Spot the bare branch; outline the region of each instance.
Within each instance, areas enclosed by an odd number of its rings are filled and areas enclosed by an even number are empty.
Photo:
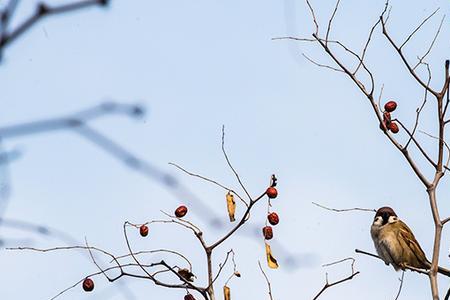
[[[306,55],[307,54],[302,53],[302,56],[306,58],[309,61],[315,65],[319,67],[321,67],[325,68],[338,72],[343,72],[341,73],[345,72],[340,69],[335,68],[331,66],[323,64],[321,64],[313,60]]]
[[[380,257],[378,255],[372,254],[372,253],[357,249],[355,249],[355,252],[361,254],[362,254],[376,258],[384,262],[384,260]],[[406,264],[405,269],[406,269],[420,273],[425,275],[429,275],[429,272],[425,270],[416,268],[411,266],[407,266]]]
[[[378,99],[378,104],[379,112],[378,110],[377,114],[382,113],[381,105],[381,101],[384,89],[384,84],[382,84],[380,91],[380,93]]]
[[[26,19],[14,29],[9,32],[6,31],[12,14],[17,3],[17,1],[13,1],[14,6],[8,8],[2,15],[2,26],[0,34],[0,52],[5,47],[15,40],[34,25],[41,19],[46,16],[57,15],[73,11],[92,6],[105,6],[108,4],[108,0],[81,0],[76,2],[56,6],[52,6],[42,3],[37,4],[34,14]]]
[[[364,59],[373,34],[376,27],[380,24],[380,20],[378,20],[372,27],[370,31],[366,42],[361,55],[360,57],[360,61],[357,67],[353,73],[355,75],[363,64]],[[374,86],[372,86],[372,94],[373,92]]]
[[[139,261],[134,253],[135,253],[131,248],[128,237],[126,228],[128,227],[126,226],[132,224],[126,221],[123,226],[123,232],[127,247],[129,251],[130,255],[143,272],[147,275],[148,279],[152,280],[155,284],[170,288],[175,288],[184,289],[188,288],[196,290],[202,294],[206,293],[204,289],[194,285],[179,274],[173,268],[168,265],[163,261],[157,264],[164,266],[183,282],[183,284],[170,284],[162,282],[158,280],[150,273],[148,271]]]
[[[401,293],[403,285],[404,279],[405,271],[402,271],[402,275],[400,279],[399,278],[400,283],[398,291],[395,298],[394,299],[394,300],[398,300],[399,297]]]
[[[306,2],[309,8],[313,21],[315,25],[316,30],[315,31],[316,35],[320,34],[319,33],[319,25],[318,25],[314,11],[309,1],[310,0],[306,0]]]
[[[372,212],[376,212],[376,209],[364,208],[353,208],[339,209],[327,207],[323,205],[319,204],[315,202],[313,202],[311,203],[319,207],[330,211],[339,212],[357,211]]]
[[[441,139],[423,131],[418,131],[430,137],[431,138],[438,140],[442,140],[441,141],[446,148],[448,152],[448,156],[446,164],[444,165],[445,169],[448,169],[448,167],[450,160],[450,148],[446,141],[442,139]],[[436,168],[438,168],[437,166]]]
[[[211,284],[215,284],[214,283],[219,277],[222,271],[226,265],[228,261],[230,254],[232,254],[233,256],[234,270],[236,270],[236,264],[234,263],[234,252],[232,249],[228,251],[225,258],[223,262],[219,264],[219,268],[218,271],[212,281]]]
[[[182,171],[191,176],[200,178],[201,179],[214,184],[220,187],[225,190],[230,192],[237,196],[248,208],[248,203],[234,190],[226,186],[225,186],[218,182],[214,180],[198,174],[193,173],[174,163],[170,162],[169,165],[171,165],[177,168]]]
[[[330,31],[332,23],[333,20],[338,9],[339,3],[340,5],[340,0],[337,0],[334,10],[331,17],[330,18],[328,24],[325,40],[326,42],[327,43],[329,36]]]
[[[437,168],[437,164],[433,161],[420,144],[410,131],[406,127],[402,122],[397,119],[392,120],[400,124],[401,128],[402,127],[409,137],[414,143],[421,153],[426,159],[433,167]],[[405,150],[406,148],[406,144],[404,148]]]
[[[444,300],[449,300],[450,296],[450,288],[449,288],[445,296]]]
[[[434,37],[428,49],[425,54],[421,57],[418,57],[418,63],[414,66],[413,70],[415,70],[418,66],[422,64],[424,60],[428,55],[431,51],[438,37],[442,27],[445,18],[445,14],[442,19]]]
[[[345,258],[340,260],[325,264],[322,265],[322,267],[327,267],[342,263],[343,262],[348,261],[352,261],[351,265],[352,267],[352,271],[355,263],[355,259],[352,257],[347,257],[349,258]]]
[[[380,17],[381,22],[384,36],[387,38],[391,45],[396,51],[409,72],[418,83],[423,87],[429,91],[429,92],[437,97],[438,93],[431,88],[427,86],[427,85],[417,74],[413,68],[407,60],[401,49],[395,42],[387,31],[386,22],[384,18],[384,17],[383,13]]]
[[[420,24],[406,39],[399,48],[400,49],[402,49],[408,42],[413,36],[417,31],[419,31],[422,26],[438,12],[440,8],[437,8],[434,12],[424,19]]]
[[[178,256],[182,258],[189,266],[189,270],[192,271],[192,264],[186,256],[176,251],[171,250],[167,249],[156,249],[154,250],[146,250],[138,251],[134,253],[133,254],[137,256],[142,254],[146,254],[161,253],[161,252],[173,254]],[[129,257],[132,255],[130,254],[127,254],[115,257],[118,260]]]
[[[218,246],[226,240],[244,224],[245,224],[249,217],[251,208],[262,198],[266,195],[266,192],[265,192],[255,199],[254,200],[252,199],[247,209],[244,213],[241,219],[238,224],[234,227],[226,234],[224,236],[208,247],[211,250]]]
[[[225,285],[228,285],[229,281],[236,276],[239,277],[240,277],[240,273],[237,270],[237,266],[235,260],[235,254],[233,250],[231,250],[233,267],[233,271],[231,275],[229,277],[225,282]]]
[[[409,139],[407,143],[405,144],[405,148],[407,148],[413,138],[415,133],[418,126],[418,125],[420,114],[425,105],[427,101],[428,91],[428,89],[424,89],[424,99],[421,106],[416,110],[416,117],[414,126]],[[428,75],[427,85],[428,87],[431,81],[431,72],[430,68],[428,64],[425,65],[427,65]],[[418,146],[420,145],[416,142],[414,143]]]
[[[362,65],[369,75],[371,80],[372,87],[369,92],[364,85],[355,75],[355,74],[348,69],[333,52],[319,35],[315,33],[312,35],[323,49],[329,56],[357,86],[364,95],[368,98],[377,117],[379,122],[381,123],[383,118],[374,99],[373,94],[375,84],[374,83],[374,79],[372,73],[365,66],[365,64]],[[428,188],[431,184],[419,168],[416,163],[409,154],[408,150],[401,146],[387,130],[383,130],[384,133],[395,147],[401,152],[410,165],[414,172],[424,185]],[[388,3],[386,3],[385,9],[380,17],[380,21],[383,27],[383,32],[390,40],[393,45],[398,51],[411,73],[416,76],[416,77],[423,86],[425,88],[435,95],[438,94],[430,88],[424,83],[420,79],[411,68],[402,53],[390,37],[386,30],[386,19],[384,19],[384,15],[387,11]],[[361,58],[354,51],[348,50],[349,53],[354,54],[362,62]],[[342,43],[337,42],[337,44],[343,46]]]
[[[222,126],[222,151],[226,160],[228,165],[233,172],[235,176],[241,187],[244,191],[248,197],[251,202],[251,200],[252,198],[245,187],[241,180],[239,175],[232,165],[229,159],[225,149],[225,126]]]
[[[353,278],[361,272],[357,271],[355,273],[354,266],[355,258],[347,258],[338,261],[323,265],[326,266],[330,266],[334,265],[350,260],[352,261],[351,266],[351,274],[348,276],[336,281],[330,283],[328,280],[328,276],[326,273],[326,282],[322,288],[316,295],[313,299],[314,300],[318,299],[322,293],[326,291],[327,289],[339,284],[340,284],[353,279]]]
[[[271,284],[269,279],[262,267],[260,261],[258,261],[258,264],[261,271],[266,281],[268,288],[269,299],[272,300],[274,299],[272,293]]]

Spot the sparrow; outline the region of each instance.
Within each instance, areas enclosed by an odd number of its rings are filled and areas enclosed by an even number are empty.
[[[388,207],[381,207],[376,213],[371,228],[371,235],[377,252],[380,258],[384,261],[386,265],[392,264],[396,271],[403,270],[408,267],[428,270],[432,266],[411,230],[404,222],[400,220],[392,208]],[[450,270],[440,267],[437,272],[450,277]]]
[[[192,282],[194,281],[194,277],[197,277],[188,269],[184,268],[180,268],[177,272],[181,277],[187,281]]]

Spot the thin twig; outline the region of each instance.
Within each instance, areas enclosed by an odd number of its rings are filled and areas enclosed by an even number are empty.
[[[399,120],[397,119],[395,119],[391,121],[393,121],[397,122],[403,129],[414,143],[418,149],[425,158],[432,166],[436,168],[438,166],[437,165],[423,148],[417,140],[405,125]],[[406,145],[402,148],[406,150],[407,150]]]
[[[378,99],[378,103],[379,113],[382,113],[381,102],[382,97],[384,89],[384,84],[382,84],[380,91],[380,93]]]
[[[260,262],[258,259],[258,264],[261,271],[265,279],[267,284],[268,290],[269,299],[271,300],[275,299],[273,297],[271,286],[270,280],[269,279],[262,267]]]
[[[429,87],[427,85],[418,75],[410,64],[407,60],[402,50],[396,43],[390,35],[388,31],[387,32],[386,22],[384,18],[384,17],[383,13],[380,17],[381,22],[384,36],[387,38],[391,45],[396,51],[409,72],[418,83],[432,94],[437,97],[438,93],[436,91]]]
[[[338,72],[345,72],[341,70],[331,66],[323,64],[321,64],[315,61],[309,57],[304,53],[302,53],[302,56],[306,58],[309,61],[315,65],[319,67],[325,68]]]
[[[242,182],[240,177],[239,175],[232,165],[230,160],[229,159],[225,149],[225,126],[222,126],[222,150],[224,156],[228,165],[234,174],[241,187],[244,191],[248,197],[251,202],[252,198]]]
[[[312,202],[312,204],[324,209],[331,211],[338,212],[358,211],[372,212],[376,212],[376,209],[364,208],[358,208],[360,207],[352,208],[339,209],[327,207],[323,205],[319,204],[315,202]]]
[[[443,23],[445,19],[445,15],[444,15],[437,30],[433,39],[428,49],[423,56],[418,58],[418,62],[413,68],[414,71],[419,65],[421,65],[426,57],[431,51],[440,33]]]
[[[333,20],[335,16],[338,9],[339,3],[340,5],[340,0],[337,0],[336,3],[334,10],[329,20],[326,34],[325,41],[328,41],[330,31],[332,23]]]
[[[413,36],[417,31],[419,31],[422,26],[438,12],[440,8],[437,8],[436,10],[431,13],[433,14],[431,14],[422,21],[417,28],[413,31],[412,32],[405,40],[401,45],[399,48],[402,49],[408,42]]]
[[[135,252],[134,255],[149,254],[164,252],[165,253],[170,253],[176,255],[180,257],[185,261],[186,261],[189,266],[189,270],[192,271],[192,264],[186,256],[176,251],[171,250],[167,249],[157,249],[153,250],[144,250]],[[124,254],[126,255],[116,256],[117,261],[118,260],[124,258],[130,257],[132,255],[130,254]]]
[[[340,260],[325,264],[322,265],[322,267],[327,267],[342,263],[343,262],[348,261],[352,261],[352,265],[351,263],[352,268],[352,270],[355,262],[355,259],[352,257],[347,257],[349,258],[345,258]]]
[[[222,271],[226,265],[228,261],[230,254],[233,254],[233,262],[234,260],[234,252],[231,248],[227,253],[225,258],[223,262],[219,264],[219,268],[214,278],[211,283],[212,285],[218,279]],[[236,269],[236,265],[234,263],[234,269]]]
[[[407,148],[413,138],[414,135],[418,126],[420,114],[425,105],[427,101],[428,89],[424,89],[424,99],[421,106],[416,110],[416,117],[414,126],[409,139],[407,143],[405,144],[405,148]],[[427,63],[428,77],[427,86],[429,87],[431,80],[432,76],[431,75],[431,71],[429,66]],[[417,143],[416,141],[416,145],[420,145]]]
[[[316,30],[315,31],[316,35],[320,34],[319,33],[319,26],[317,22],[314,10],[311,5],[309,1],[310,0],[306,0],[306,2],[308,6],[313,19],[313,21],[315,25]]]
[[[42,3],[38,3],[33,14],[26,19],[15,28],[9,32],[7,30],[7,26],[11,18],[13,11],[7,11],[6,15],[6,19],[2,23],[2,29],[0,37],[0,51],[15,40],[20,36],[27,31],[41,19],[46,16],[57,15],[73,11],[92,6],[106,6],[109,1],[107,0],[82,0],[71,3],[54,6],[48,4]]]
[[[248,208],[248,203],[234,190],[220,183],[215,180],[209,178],[198,174],[196,174],[187,170],[175,163],[169,162],[169,165],[171,165],[177,168],[187,174],[191,176],[199,178],[206,181],[214,184],[220,187],[225,190],[230,192],[237,196]]]
[[[420,130],[419,132],[428,136],[431,138],[438,140],[441,140],[443,144],[446,148],[448,152],[448,155],[446,164],[444,165],[445,169],[449,169],[448,168],[450,161],[450,147],[445,140],[441,139],[426,132]]]
[[[394,300],[398,300],[399,297],[401,293],[404,281],[404,279],[405,271],[402,271],[402,275],[400,279],[399,278],[400,282],[400,283],[398,291],[395,298],[394,299]]]
[[[237,270],[237,266],[235,260],[235,252],[232,250],[230,250],[231,254],[232,254],[231,258],[232,258],[233,267],[233,271],[232,273],[227,280],[226,280],[224,285],[227,286],[230,280],[236,276],[240,277],[240,273]]]
[[[352,261],[351,266],[351,274],[348,276],[334,282],[330,283],[329,284],[328,278],[328,274],[326,274],[326,281],[323,287],[322,288],[316,295],[313,299],[314,300],[318,299],[323,292],[329,288],[330,288],[336,285],[343,283],[352,279],[361,272],[357,271],[355,273],[354,267],[355,259],[350,257],[348,258],[343,259],[327,264],[323,265],[326,266],[330,266],[342,263],[349,260]]]

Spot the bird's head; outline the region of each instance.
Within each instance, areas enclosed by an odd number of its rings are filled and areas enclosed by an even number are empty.
[[[398,219],[396,214],[394,210],[390,207],[382,207],[377,210],[377,211],[374,218],[373,225],[378,226],[382,226],[386,224],[395,222]]]

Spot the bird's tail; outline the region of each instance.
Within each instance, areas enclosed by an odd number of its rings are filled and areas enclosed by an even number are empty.
[[[439,273],[445,276],[450,277],[450,270],[443,267],[440,267],[439,265],[438,269],[438,273]],[[426,269],[428,269],[428,271],[431,267],[431,262],[427,260],[426,263]]]
[[[450,277],[450,270],[447,269],[442,267],[438,267],[438,272],[445,276]]]

